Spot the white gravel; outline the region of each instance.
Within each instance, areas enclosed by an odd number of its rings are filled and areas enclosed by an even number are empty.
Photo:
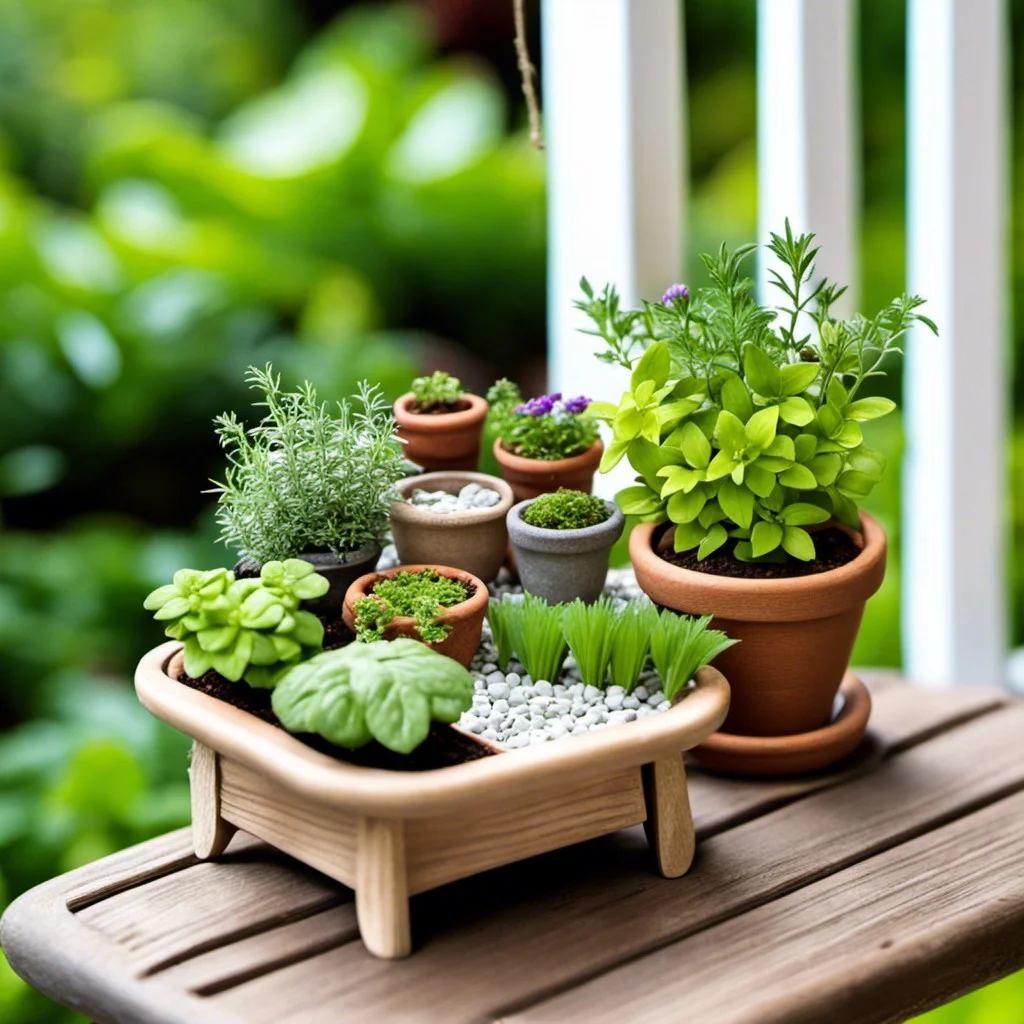
[[[498,492],[475,483],[468,483],[462,487],[457,495],[442,490],[430,491],[420,488],[414,490],[409,500],[410,504],[431,512],[443,514],[462,512],[489,508],[500,503],[501,497]]]

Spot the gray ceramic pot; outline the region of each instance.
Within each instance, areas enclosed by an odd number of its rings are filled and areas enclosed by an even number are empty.
[[[623,532],[625,516],[613,502],[605,502],[612,513],[608,520],[595,526],[573,530],[559,530],[539,528],[526,524],[521,515],[535,498],[515,504],[507,514],[507,527],[524,591],[543,597],[550,603],[568,602],[578,597],[589,603],[600,597],[607,575],[610,549]]]
[[[361,576],[375,569],[381,553],[380,547],[374,543],[369,543],[342,556],[327,552],[303,552],[296,556],[313,564],[317,572],[328,580],[330,585],[328,592],[320,598],[303,603],[308,609],[322,615],[336,613],[340,618],[346,592],[353,582]],[[233,567],[237,577],[259,576],[260,565],[251,559],[243,558]]]

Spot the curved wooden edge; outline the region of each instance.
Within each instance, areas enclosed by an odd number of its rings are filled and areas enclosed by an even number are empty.
[[[698,673],[695,688],[667,712],[614,728],[445,768],[415,773],[401,773],[348,765],[312,749],[279,728],[201,692],[185,687],[165,674],[165,665],[181,645],[170,641],[145,654],[136,669],[135,684],[140,701],[153,715],[220,753],[270,777],[292,791],[339,808],[378,817],[428,817],[477,805],[479,801],[549,789],[554,778],[567,784],[591,777],[594,773],[636,767],[695,747],[723,723],[729,707],[729,687],[723,675],[709,666]]]
[[[81,925],[68,905],[74,906],[76,892],[97,888],[97,867],[116,877],[118,865],[153,860],[151,851],[162,851],[172,842],[181,848],[178,856],[183,866],[195,862],[188,828],[122,852],[95,865],[88,865],[39,885],[13,900],[0,920],[0,943],[11,967],[28,984],[58,1002],[95,1020],[143,1021],[147,1024],[193,1024],[200,1019],[206,1024],[245,1024],[234,1014],[152,980],[143,981],[125,969],[124,950],[94,929]],[[130,868],[125,875],[125,885],[130,884]]]

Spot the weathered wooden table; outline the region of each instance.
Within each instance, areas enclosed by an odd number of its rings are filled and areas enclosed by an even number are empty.
[[[370,957],[359,940],[349,891],[240,834],[219,863],[196,863],[187,830],[170,834],[54,880],[16,900],[3,920],[3,945],[15,969],[44,993],[101,1021],[187,1024],[428,1021],[546,1021],[847,1022],[898,1021],[1024,966],[1024,703],[987,689],[927,694],[882,675],[871,680],[875,701],[871,741],[840,772],[801,781],[742,783],[692,772],[690,790],[700,841],[694,869],[682,879],[664,880],[653,870],[641,831],[631,830],[459,882],[414,898],[415,953],[403,962]]]

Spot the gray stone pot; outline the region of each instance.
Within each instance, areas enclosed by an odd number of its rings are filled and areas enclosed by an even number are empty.
[[[353,582],[361,576],[375,569],[382,550],[376,543],[368,543],[342,556],[327,552],[303,552],[295,556],[313,564],[317,572],[328,580],[330,585],[328,592],[323,597],[303,603],[307,609],[319,614],[336,614],[340,619],[346,592]],[[259,575],[260,565],[247,557],[237,563],[234,569],[238,577]]]
[[[542,597],[552,604],[571,601],[578,597],[589,603],[600,597],[607,575],[610,549],[621,535],[624,527],[624,515],[613,502],[605,502],[612,513],[608,520],[595,526],[573,530],[544,529],[529,525],[522,518],[523,511],[536,499],[530,499],[514,505],[507,514],[507,527],[521,581],[525,591]]]

